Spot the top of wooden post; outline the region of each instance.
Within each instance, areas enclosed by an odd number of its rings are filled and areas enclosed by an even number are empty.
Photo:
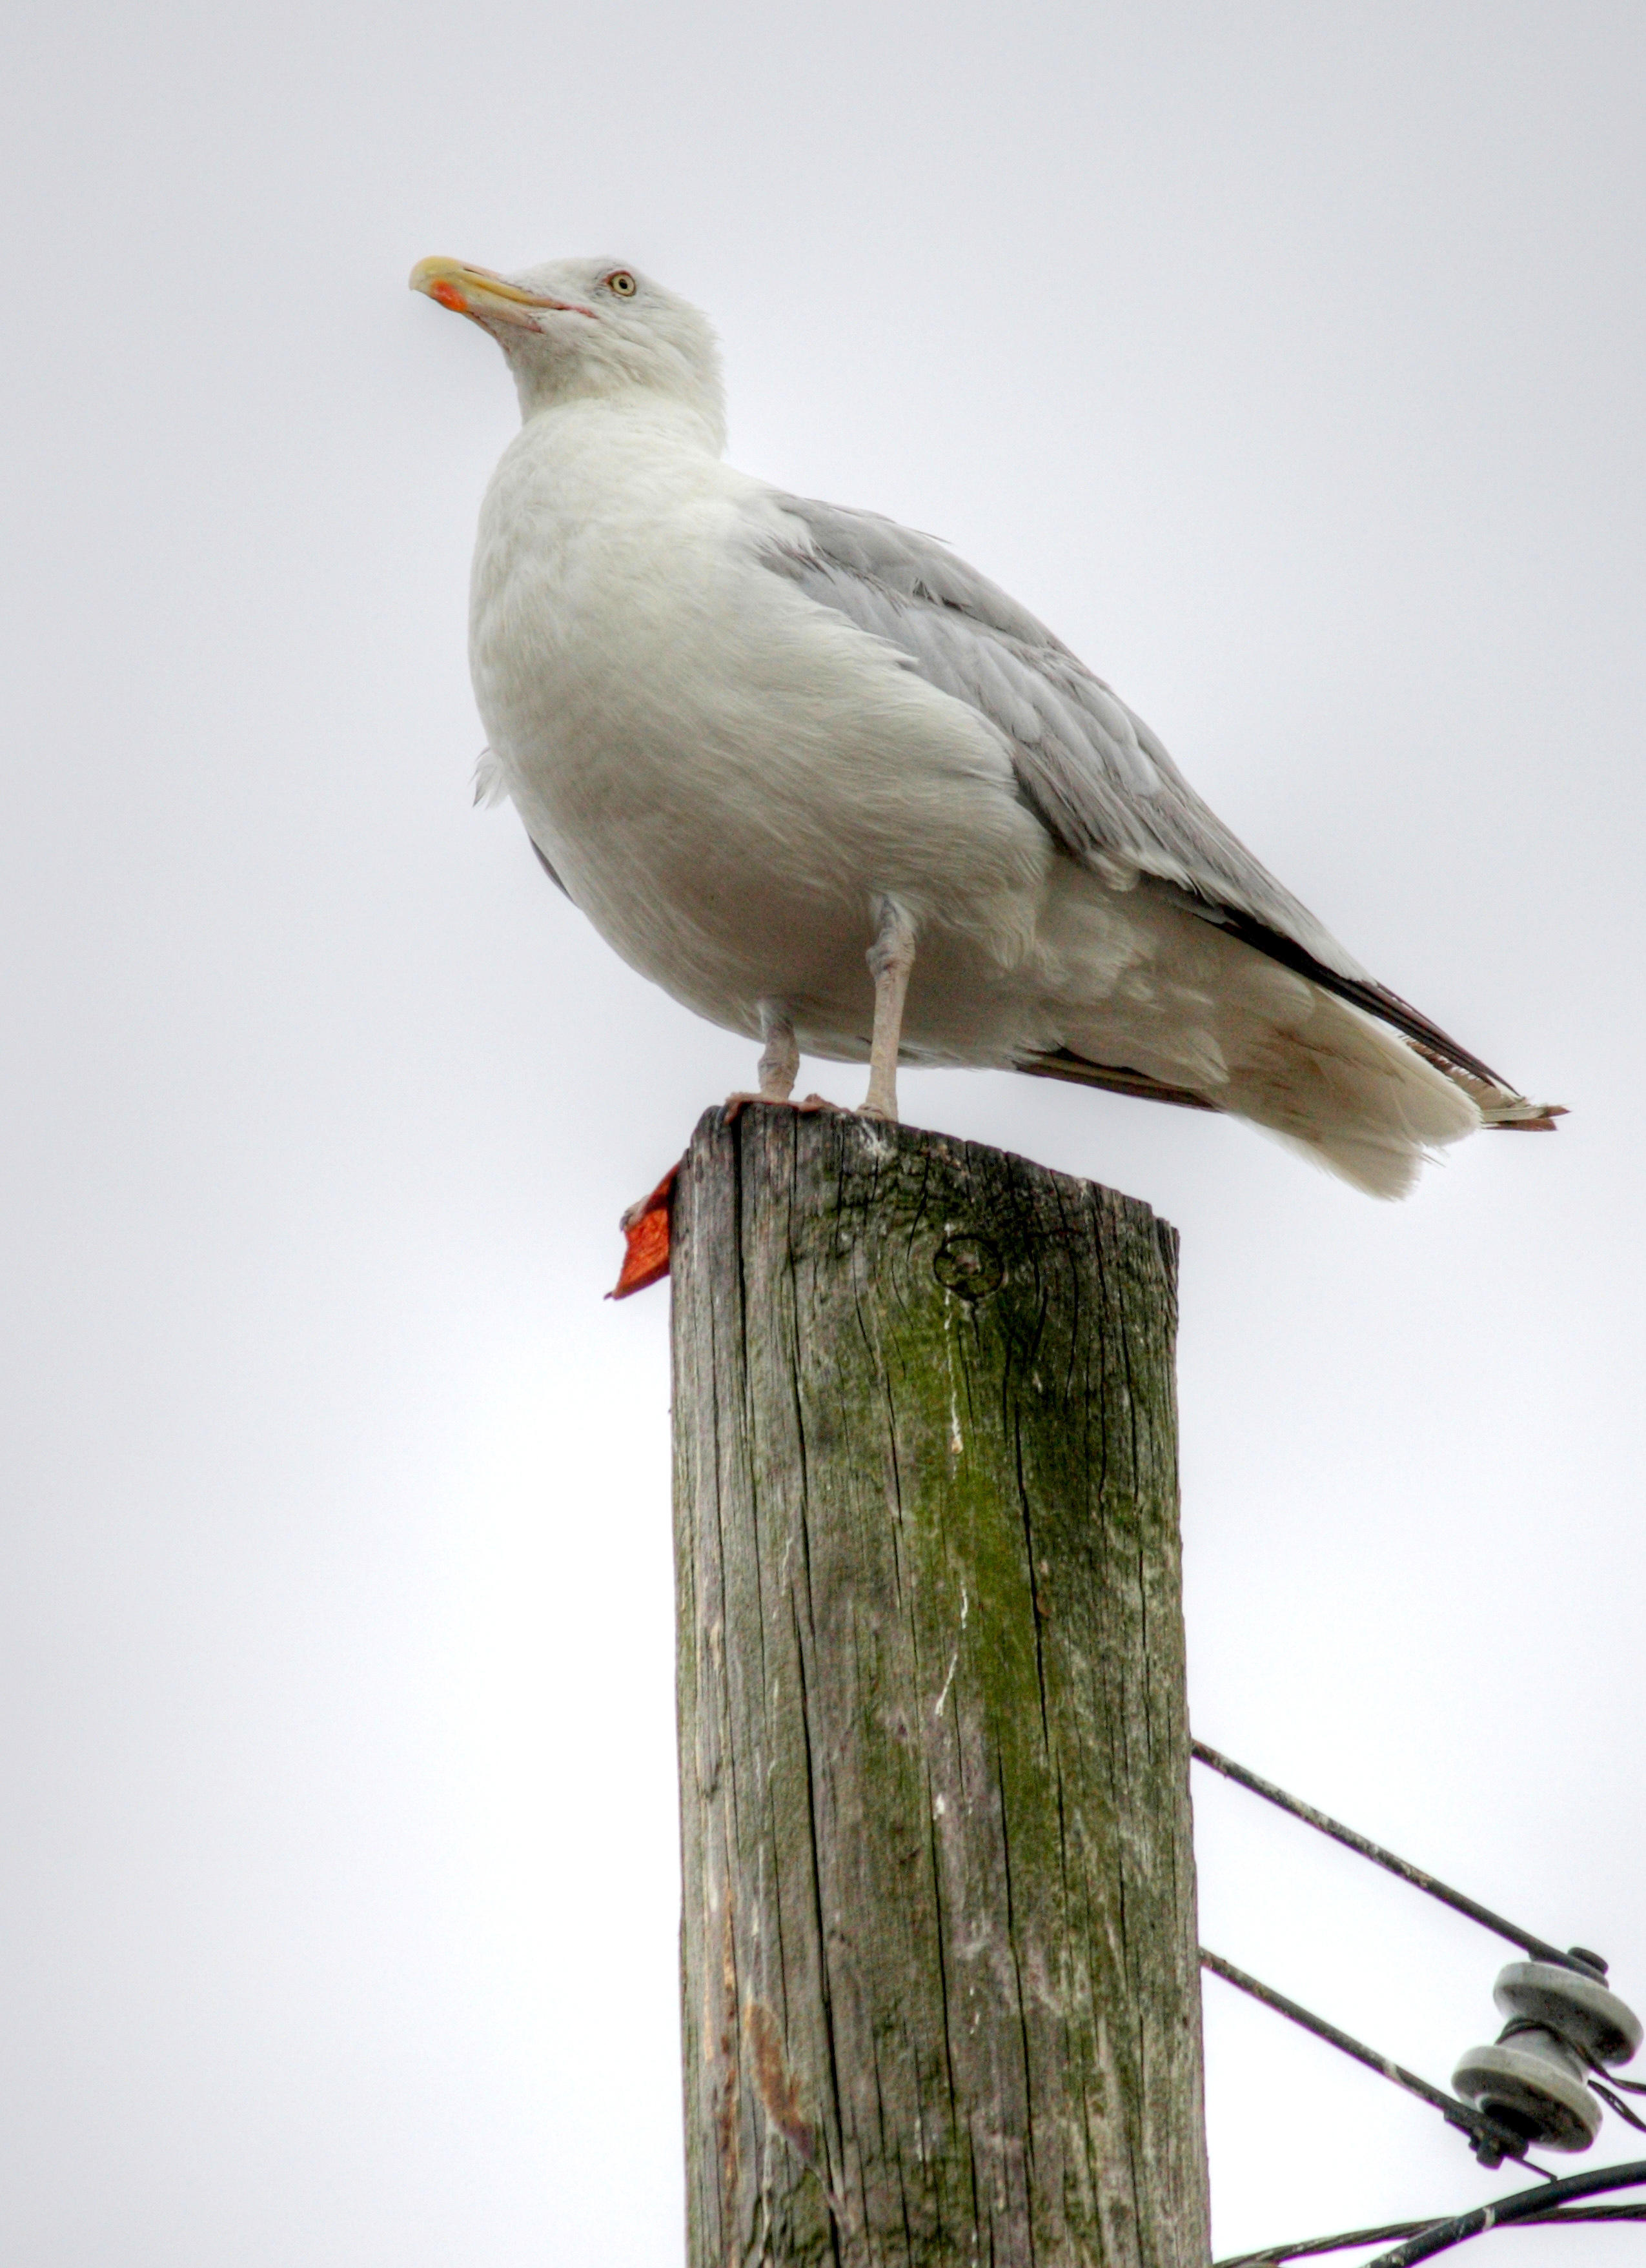
[[[1179,1595],[1173,1351],[1177,1234],[1143,1204],[985,1146],[904,1126],[757,1106],[699,1123],[675,1188],[674,1329],[690,2257],[693,2268],[1205,2268],[1207,2250],[1186,1709]]]

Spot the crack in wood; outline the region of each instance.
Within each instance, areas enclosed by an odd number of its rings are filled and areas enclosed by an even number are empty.
[[[755,1108],[700,1126],[675,1188],[673,1255],[690,2268],[1206,2268],[1207,2242],[1171,1379],[1176,1238],[1140,1204],[948,1137]]]

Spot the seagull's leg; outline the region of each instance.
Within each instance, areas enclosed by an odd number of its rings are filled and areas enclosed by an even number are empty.
[[[759,1092],[739,1091],[729,1097],[725,1107],[727,1123],[733,1123],[747,1105],[757,1102],[791,1108],[805,1114],[838,1108],[815,1094],[799,1104],[793,1101],[793,1088],[799,1072],[800,1053],[789,1006],[784,1000],[768,998],[759,1000],[758,1012],[764,1046],[758,1064]]]
[[[905,999],[915,956],[915,924],[905,909],[888,896],[878,901],[878,936],[867,955],[876,989],[868,1090],[859,1115],[897,1122],[896,1078]]]
[[[800,1057],[793,1025],[786,1002],[764,998],[758,1004],[764,1049],[758,1063],[759,1099],[772,1103],[788,1102],[798,1074]]]

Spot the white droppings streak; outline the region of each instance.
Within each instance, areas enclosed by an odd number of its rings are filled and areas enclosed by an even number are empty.
[[[959,1650],[957,1646],[951,1658],[941,1690],[934,1707],[934,1718],[940,1717],[952,1686],[957,1666]],[[969,1592],[963,1582],[962,1595],[961,1627],[963,1631],[969,1618]],[[939,1806],[941,1810],[942,1801],[940,1798]]]

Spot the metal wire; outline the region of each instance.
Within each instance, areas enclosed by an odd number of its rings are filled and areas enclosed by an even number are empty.
[[[1199,1956],[1203,1967],[1439,2110],[1447,2122],[1468,2134],[1483,2162],[1493,2168],[1507,2156],[1525,2164],[1528,2171],[1543,2172],[1524,2158],[1525,2140],[1460,2100],[1449,2095],[1248,1974],[1202,1946]]]
[[[1444,2225],[1428,2220],[1346,2232],[1331,2236],[1269,2246],[1214,2264],[1214,2268],[1278,2268],[1278,2264],[1421,2234]],[[1522,2216],[1517,2226],[1539,2226],[1586,2222],[1621,2223],[1646,2221],[1646,2205],[1606,2207],[1558,2207]],[[1546,2203],[1546,2191],[1532,2193]]]
[[[1524,2033],[1553,2034],[1585,2065],[1588,2074],[1587,2084],[1609,2109],[1636,2131],[1646,2133],[1646,2122],[1613,2090],[1614,2087],[1636,2095],[1646,2095],[1646,2084],[1618,2079],[1593,2052],[1587,2042],[1563,2030],[1553,2018],[1524,2018],[1509,2022],[1499,2035],[1499,2044]]]
[[[1605,1963],[1580,1957],[1524,1930],[1420,1868],[1258,1776],[1197,1739],[1191,1742],[1194,1758],[1240,1786],[1533,1955],[1591,1977],[1605,1973]]]
[[[1560,2179],[1525,2157],[1525,2141],[1201,1947],[1202,1966],[1440,2110],[1448,2122],[1470,2134],[1478,2156],[1489,2167],[1511,2157],[1546,2183],[1446,2220],[1392,2225],[1266,2248],[1215,2264],[1215,2268],[1276,2268],[1276,2264],[1400,2237],[1404,2241],[1364,2268],[1407,2268],[1495,2227],[1525,2223],[1646,2221],[1646,2205],[1585,2208],[1566,2205],[1564,2200],[1646,2183],[1646,2160]],[[1607,1963],[1582,1948],[1563,1950],[1527,1931],[1197,1740],[1191,1742],[1193,1758],[1531,1955],[1591,1979],[1605,1979]],[[1595,2073],[1589,2084],[1614,2112],[1644,2132],[1646,2126],[1610,2088],[1646,2095],[1646,2085],[1619,2079],[1585,2055]]]
[[[1273,2264],[1404,2237],[1433,2225],[1429,2222],[1404,2222],[1344,2233],[1335,2235],[1271,2246],[1216,2262],[1213,2268],[1273,2268]]]
[[[1436,2223],[1367,2264],[1364,2268],[1408,2268],[1495,2227],[1546,2218],[1565,2218],[1550,2210],[1568,2199],[1646,2183],[1646,2160],[1590,2171],[1560,2180],[1546,2189],[1518,2192],[1445,2221]]]
[[[1587,2083],[1614,2114],[1636,2131],[1646,2134],[1646,2120],[1642,2120],[1629,2105],[1623,2102],[1605,2080],[1594,2075],[1592,2071]]]

